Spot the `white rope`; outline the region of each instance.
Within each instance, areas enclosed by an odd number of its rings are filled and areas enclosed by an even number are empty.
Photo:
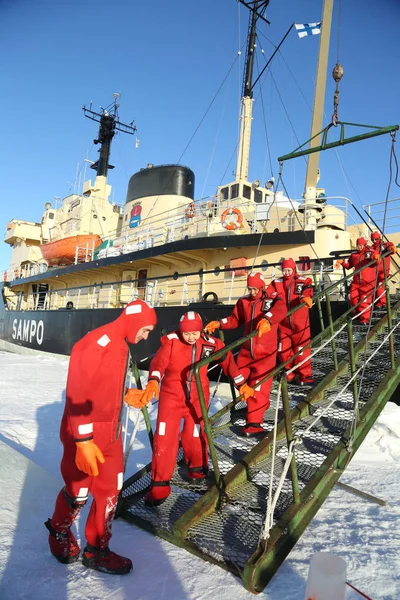
[[[295,446],[301,443],[304,436],[309,433],[312,429],[322,418],[332,406],[335,403],[341,398],[346,390],[359,374],[372,359],[393,333],[400,324],[400,320],[386,336],[365,362],[350,378],[340,391],[322,411],[310,424],[306,429],[296,434],[288,448],[288,453],[276,491],[272,499],[272,486],[274,474],[276,443],[276,439],[277,419],[281,388],[281,383],[279,383],[277,402],[275,412],[273,442],[272,447],[272,456],[269,491],[266,517],[260,533],[260,539],[265,541],[269,538],[271,530],[273,526],[273,516],[275,508],[290,466],[291,461],[294,455],[294,450]],[[348,450],[350,453],[352,449],[356,412],[356,406],[357,402],[355,402],[353,413],[351,437],[349,443]],[[337,333],[338,333],[344,328],[342,327]],[[360,312],[355,318],[359,316]],[[287,372],[292,372],[293,370]]]
[[[140,419],[142,414],[142,412],[140,408],[137,413],[137,415],[133,431],[131,437],[129,445],[127,449],[124,453],[124,473],[125,471],[128,459],[134,443],[138,429],[140,423]],[[131,407],[129,407],[128,412],[129,414],[129,411]]]
[[[273,514],[274,512],[272,494],[272,487],[274,474],[275,460],[275,456],[277,432],[278,417],[280,400],[281,392],[281,382],[279,382],[278,393],[276,403],[274,422],[273,436],[272,453],[272,457],[270,479],[268,499],[266,516],[263,527],[260,534],[260,539],[267,539],[269,536],[269,532],[272,527],[273,523]]]

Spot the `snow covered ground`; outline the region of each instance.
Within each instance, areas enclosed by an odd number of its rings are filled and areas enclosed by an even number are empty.
[[[128,576],[109,576],[87,570],[79,563],[69,566],[60,565],[49,553],[44,522],[52,514],[55,498],[62,485],[59,469],[61,446],[58,435],[63,406],[68,363],[66,359],[41,356],[24,356],[0,352],[0,600],[101,600],[210,600],[218,594],[220,600],[241,600],[254,597],[243,588],[240,580],[231,574],[137,528],[120,520],[114,523],[112,545],[114,550],[132,558],[135,570]],[[339,555],[347,562],[347,579],[373,600],[399,600],[400,595],[400,408],[391,402],[386,408],[344,475],[342,481],[386,500],[388,504],[382,507],[336,488],[264,592],[259,598],[271,600],[303,600],[310,558],[315,551],[327,551]],[[144,424],[142,422],[126,472],[130,474],[149,461],[150,451]],[[86,510],[77,525],[78,534],[82,541]],[[359,600],[361,596],[349,588],[345,600]],[[152,419],[157,415],[153,407]]]

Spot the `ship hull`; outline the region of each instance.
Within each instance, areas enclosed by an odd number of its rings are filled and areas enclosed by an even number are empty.
[[[117,318],[122,310],[117,308],[68,310],[64,309],[56,310],[42,310],[28,311],[6,310],[0,284],[0,339],[10,344],[9,348],[17,351],[21,348],[28,348],[39,352],[69,355],[74,344],[88,332]],[[157,318],[157,324],[155,332],[145,341],[131,347],[131,352],[134,359],[142,363],[143,368],[148,367],[148,357],[152,356],[158,348],[160,336],[170,332],[178,328],[181,315],[188,310],[195,310],[200,313],[205,323],[211,320],[224,318],[232,312],[233,305],[218,303],[211,301],[203,301],[186,306],[160,307],[156,308]],[[333,318],[337,318],[346,311],[347,305],[344,301],[331,302]],[[311,311],[311,327],[313,335],[320,333],[321,329],[317,311]],[[242,335],[241,329],[224,332],[226,343],[230,343]]]

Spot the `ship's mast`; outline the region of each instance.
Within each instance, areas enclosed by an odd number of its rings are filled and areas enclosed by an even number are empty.
[[[109,164],[109,160],[111,149],[111,142],[115,134],[116,130],[133,135],[136,131],[136,127],[133,125],[133,121],[127,125],[120,122],[118,112],[119,105],[117,101],[119,94],[114,93],[114,102],[109,106],[105,108],[100,107],[102,112],[98,113],[91,110],[91,103],[89,109],[84,106],[83,110],[86,117],[91,119],[100,123],[98,137],[94,140],[94,144],[101,144],[99,151],[99,159],[91,165],[92,169],[96,170],[98,177],[102,176],[107,178],[108,168],[115,168]]]
[[[264,18],[264,14],[269,3],[269,0],[255,0],[246,2],[243,0],[239,0],[250,10],[249,21],[249,27],[247,39],[246,58],[241,103],[241,122],[236,171],[236,181],[248,181],[248,173],[252,119],[253,91],[253,79],[254,57],[257,36],[256,31],[257,21],[261,19],[269,24],[269,22]]]
[[[321,137],[319,134],[322,129],[327,70],[331,28],[333,7],[333,0],[324,0],[317,71],[311,133],[310,149],[321,144]],[[316,228],[317,221],[316,216],[321,209],[320,205],[316,202],[316,191],[318,176],[319,152],[313,152],[308,157],[304,195],[304,204],[299,207],[299,210],[305,213],[305,229],[312,230]]]

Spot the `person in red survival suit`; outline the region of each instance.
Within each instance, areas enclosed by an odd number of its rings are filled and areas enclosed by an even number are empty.
[[[161,337],[161,346],[151,362],[149,370],[149,379],[146,388],[142,393],[142,405],[150,401],[152,396],[157,394],[158,387],[161,382],[156,430],[154,440],[152,462],[152,480],[150,488],[145,497],[145,504],[154,506],[164,502],[171,492],[170,483],[175,467],[180,437],[184,454],[188,467],[188,478],[192,481],[203,479],[208,474],[208,447],[196,385],[193,373],[194,364],[224,347],[222,340],[202,334],[203,324],[200,315],[193,310],[182,315],[179,331]],[[246,384],[234,361],[232,354],[228,352],[225,356],[215,361],[221,366],[224,373],[231,377],[245,399],[255,392]],[[210,394],[206,365],[200,371],[200,378],[207,407]],[[137,390],[133,390],[133,405],[137,406]],[[179,428],[183,418],[184,424],[181,433]],[[129,391],[125,400],[129,402]]]
[[[303,308],[299,309],[281,322],[279,326],[279,345],[278,354],[279,360],[283,363],[290,359],[305,346],[310,343],[311,337],[309,315],[309,309],[312,305],[313,288],[311,279],[297,274],[295,261],[291,257],[281,262],[282,277],[273,281],[270,286],[285,300],[287,311],[303,303]],[[300,365],[297,369],[287,375],[288,382],[295,381],[301,385],[310,384],[314,382],[312,375],[312,368],[311,361],[304,362],[311,354],[311,347],[305,349],[286,366],[286,370],[290,370],[293,366]]]
[[[237,365],[244,376],[248,378],[248,384],[252,387],[256,387],[255,393],[247,401],[247,407],[246,424],[242,430],[242,435],[249,437],[257,436],[264,431],[262,425],[264,414],[270,405],[269,395],[272,384],[272,378],[268,379],[257,387],[257,383],[276,367],[276,361],[278,345],[277,333],[279,324],[287,313],[285,303],[270,285],[266,290],[264,279],[261,273],[255,273],[248,276],[247,283],[249,294],[239,299],[230,316],[219,321],[211,321],[205,328],[206,333],[212,333],[217,329],[232,329],[244,325],[244,336],[255,330],[259,331],[257,336],[253,337],[241,346],[237,359]]]
[[[111,535],[112,521],[123,480],[123,453],[121,437],[121,415],[129,350],[128,343],[135,344],[147,338],[156,323],[156,312],[145,302],[137,300],[126,306],[122,313],[115,321],[91,331],[73,346],[70,358],[66,391],[66,403],[61,425],[60,437],[64,448],[61,464],[61,471],[65,484],[57,498],[54,514],[45,524],[49,532],[50,551],[61,563],[70,563],[79,559],[80,548],[71,530],[71,525],[91,493],[93,500],[86,524],[85,533],[87,544],[82,557],[83,564],[87,567],[110,574],[125,574],[132,570],[131,560],[110,551],[108,545]]]
[[[386,242],[382,241],[380,232],[376,231],[371,234],[372,247],[371,245],[370,249],[372,253],[372,258],[378,261],[377,264],[377,291],[376,295],[377,299],[376,306],[386,306],[385,279],[385,270],[387,278],[390,274],[390,263],[391,261],[390,256],[397,252],[396,246],[390,241]],[[382,254],[388,254],[384,258],[380,258]]]
[[[373,300],[376,281],[376,269],[372,266],[366,267],[360,272],[354,275],[349,289],[349,301],[351,306],[359,305],[355,310],[359,317],[360,323],[368,323],[371,315],[371,305]],[[342,265],[346,270],[351,268],[357,270],[371,262],[373,253],[368,247],[366,238],[361,237],[356,240],[356,251],[351,254],[347,260],[338,259],[333,267],[338,268]]]

